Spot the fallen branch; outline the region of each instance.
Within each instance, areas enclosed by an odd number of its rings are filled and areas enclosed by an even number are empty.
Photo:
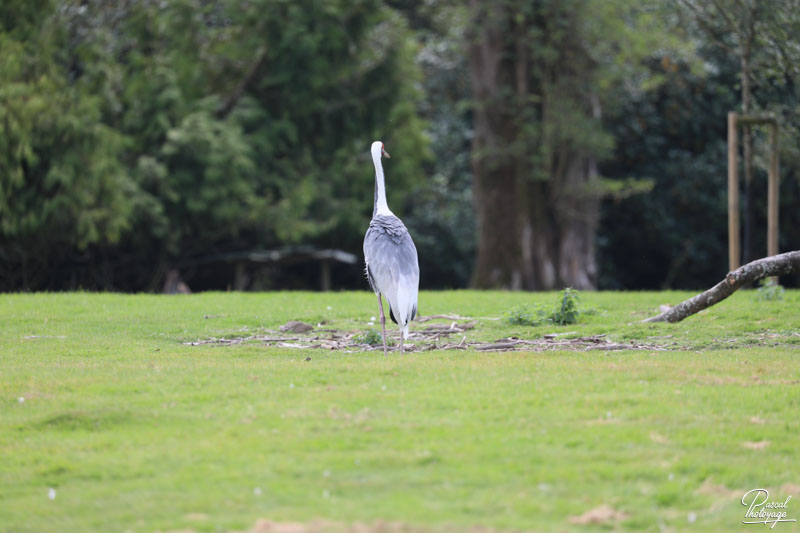
[[[666,321],[672,323],[678,322],[725,299],[741,287],[767,277],[784,275],[800,271],[800,251],[794,251],[755,260],[727,274],[726,278],[710,289],[687,300],[667,310],[656,316],[644,320],[644,322],[655,322]]]
[[[462,317],[457,315],[439,314],[438,315],[420,316],[416,318],[416,322],[423,323],[432,320],[438,319],[459,320],[469,319],[469,317]]]

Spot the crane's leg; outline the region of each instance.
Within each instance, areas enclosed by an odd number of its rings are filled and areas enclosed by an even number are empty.
[[[385,325],[385,315],[383,310],[381,294],[378,292],[377,296],[379,304],[380,316],[380,321],[382,329],[383,349],[385,357],[387,353],[386,332]]]
[[[403,332],[401,329],[400,337],[400,341],[401,355],[404,354],[404,337]]]

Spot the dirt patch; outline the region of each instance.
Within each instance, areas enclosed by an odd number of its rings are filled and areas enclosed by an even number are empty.
[[[762,441],[747,441],[742,443],[742,446],[748,449],[755,450],[761,450],[765,449],[770,445],[770,441],[766,440]]]
[[[434,320],[448,320],[449,324],[434,324],[415,328],[405,342],[405,350],[409,352],[420,352],[434,350],[472,350],[486,352],[568,350],[579,351],[599,350],[603,351],[636,350],[662,351],[667,349],[658,344],[633,341],[625,343],[611,342],[605,334],[568,338],[563,338],[575,332],[548,334],[536,339],[524,339],[516,337],[503,338],[492,341],[475,341],[467,339],[467,332],[475,328],[479,321],[467,318],[448,315],[437,315],[429,317],[421,317],[417,322],[424,323]],[[215,337],[184,343],[191,346],[208,345],[233,345],[247,343],[259,343],[269,347],[305,349],[339,350],[350,352],[382,350],[382,344],[367,344],[363,342],[363,333],[356,331],[344,331],[332,329],[316,329],[305,334],[286,335],[287,328],[282,332],[268,332],[263,335],[253,335],[242,337]],[[399,351],[397,344],[387,330],[390,351]]]
[[[796,379],[792,380],[784,379],[765,379],[755,375],[748,377],[706,375],[708,376],[695,376],[701,384],[715,386],[726,386],[733,385],[739,387],[767,386],[790,385],[800,385],[800,380]],[[757,417],[751,419],[751,423],[758,424],[759,419]]]
[[[289,321],[288,323],[279,327],[280,332],[299,333],[305,333],[313,330],[315,328],[311,325],[298,321]]]
[[[570,517],[570,523],[582,525],[595,524],[606,524],[606,523],[619,521],[627,519],[629,515],[623,512],[614,509],[610,506],[605,504],[585,512],[582,515]]]
[[[416,526],[400,522],[391,522],[377,521],[373,523],[361,523],[345,524],[322,520],[315,520],[307,523],[295,522],[277,522],[263,519],[257,521],[252,528],[244,531],[231,531],[227,533],[512,533],[492,528],[476,526],[446,526],[428,527]],[[165,533],[197,533],[191,529],[169,531]]]
[[[652,431],[649,435],[650,439],[655,443],[660,444],[669,444],[670,442],[669,438],[656,432]]]
[[[711,497],[713,501],[708,509],[713,514],[725,506],[730,504],[731,500],[740,500],[747,490],[733,490],[728,488],[723,484],[715,484],[711,478],[708,478],[694,491],[699,494]]]
[[[500,533],[500,530],[481,527],[447,527],[427,528],[399,522],[387,522],[379,521],[372,523],[355,523],[349,525],[325,521],[314,521],[306,524],[302,523],[279,523],[266,520],[259,520],[253,529],[243,533],[453,533],[457,532],[470,533]]]
[[[787,483],[782,485],[780,489],[782,493],[785,493],[794,496],[800,496],[800,485],[791,483]]]
[[[707,478],[696,490],[697,493],[726,499],[739,498],[747,491],[732,490],[721,484],[715,484],[711,478]]]

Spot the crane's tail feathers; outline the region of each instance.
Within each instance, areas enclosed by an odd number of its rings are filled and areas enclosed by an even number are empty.
[[[406,323],[407,324],[411,321],[415,319],[417,314],[417,307],[415,304],[413,307]],[[392,309],[390,305],[390,317],[392,321],[396,324],[399,324],[398,320],[396,319]]]

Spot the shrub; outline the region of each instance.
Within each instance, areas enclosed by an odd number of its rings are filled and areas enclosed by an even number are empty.
[[[354,335],[353,341],[359,344],[364,344],[373,345],[382,344],[382,336],[380,332],[376,330],[371,328],[361,333]]]
[[[504,321],[510,325],[536,326],[550,321],[551,317],[542,307],[532,308],[526,304],[522,305],[514,308],[505,314]]]
[[[552,312],[548,312],[545,308],[540,306],[533,308],[526,304],[522,304],[505,313],[504,322],[510,325],[536,326],[548,323],[563,325],[573,324],[578,322],[581,313],[579,307],[579,292],[569,287],[563,290],[560,294],[556,306]]]
[[[560,303],[554,311],[552,316],[552,320],[555,324],[562,325],[572,324],[577,322],[580,316],[580,311],[578,307],[579,301],[579,292],[571,288],[567,287],[561,292],[560,299]]]

